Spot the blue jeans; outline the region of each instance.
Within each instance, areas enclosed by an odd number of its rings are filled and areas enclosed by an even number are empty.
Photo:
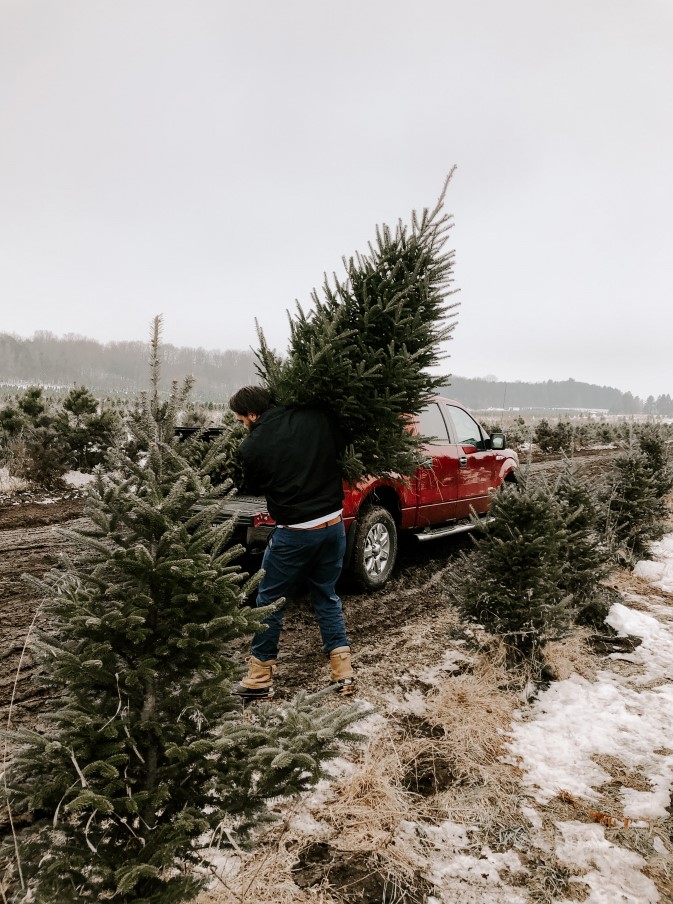
[[[335,584],[341,572],[346,545],[343,521],[325,528],[310,530],[294,530],[287,528],[278,528],[273,532],[263,557],[262,568],[265,572],[259,587],[256,603],[258,607],[271,604],[282,598],[294,597],[304,582],[308,582],[311,600],[322,637],[324,654],[348,644],[341,601],[335,590]],[[265,617],[266,628],[253,637],[252,653],[260,662],[277,658],[279,640],[283,625],[284,612],[282,607]]]

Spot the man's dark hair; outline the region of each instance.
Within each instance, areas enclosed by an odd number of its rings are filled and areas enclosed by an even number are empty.
[[[273,405],[271,394],[268,390],[261,386],[245,386],[238,390],[229,400],[229,407],[235,413],[245,417],[252,413],[260,416]]]

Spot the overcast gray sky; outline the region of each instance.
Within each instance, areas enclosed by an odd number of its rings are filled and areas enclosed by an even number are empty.
[[[259,318],[272,345],[284,350],[288,336],[286,309],[305,302],[325,271],[339,270],[341,257],[365,246],[378,222],[391,222],[435,201],[450,166],[459,165],[446,201],[456,220],[452,234],[461,307],[446,369],[463,376],[495,375],[508,381],[577,378],[647,395],[673,392],[673,6],[670,0],[415,0],[342,0],[328,4],[317,0],[0,0],[0,330],[27,336],[38,330],[80,333],[103,341],[146,338],[151,316],[164,312],[166,341],[210,348],[243,348],[255,343],[254,318]]]

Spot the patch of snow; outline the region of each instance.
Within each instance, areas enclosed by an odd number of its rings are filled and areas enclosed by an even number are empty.
[[[623,636],[628,635],[642,638],[642,643],[630,654],[613,654],[613,658],[619,658],[642,666],[644,671],[642,675],[631,677],[630,681],[639,684],[643,684],[663,678],[673,681],[673,632],[670,626],[665,624],[651,614],[632,609],[620,603],[615,603],[604,621]],[[672,616],[673,611],[669,610]]]
[[[96,474],[86,473],[78,471],[69,471],[64,475],[63,479],[69,486],[79,488],[86,486],[96,479]]]
[[[436,886],[440,896],[434,898],[442,904],[524,904],[529,901],[528,895],[508,885],[500,876],[500,870],[519,871],[523,869],[517,855],[511,851],[503,854],[495,853],[486,847],[479,857],[463,853],[458,854],[449,860],[439,858],[432,861],[426,873],[427,878]]]
[[[290,818],[288,825],[290,829],[300,834],[316,839],[326,839],[330,837],[332,833],[332,828],[325,824],[318,821],[307,811],[301,811],[297,815]]]
[[[662,540],[651,545],[651,551],[655,561],[639,561],[634,568],[634,574],[644,578],[665,591],[673,593],[673,534],[668,534]]]
[[[28,486],[27,482],[19,478],[10,476],[7,467],[0,467],[0,493],[10,495],[16,492],[24,490]]]
[[[415,715],[422,718],[426,712],[426,705],[425,696],[418,690],[404,693],[404,698],[402,702],[391,701],[391,708],[395,711]]]
[[[359,702],[367,706],[367,715],[356,723],[353,730],[358,733],[373,739],[377,737],[385,731],[387,727],[387,720],[368,703],[365,701],[360,701],[356,699],[354,702]]]
[[[519,872],[524,870],[518,855],[513,851],[497,853],[484,846],[478,856],[464,852],[469,843],[466,826],[448,821],[443,822],[436,826],[402,820],[397,831],[395,842],[403,845],[406,854],[415,855],[416,864],[426,878],[435,885],[435,892],[427,900],[436,904],[523,904],[529,899],[519,891],[507,885],[500,875],[500,871]],[[420,853],[419,848],[423,848],[424,854]]]
[[[442,660],[438,668],[439,671],[446,671],[451,672],[460,671],[463,665],[472,661],[472,658],[457,650],[447,649],[444,653]]]
[[[536,830],[541,830],[543,827],[543,821],[538,811],[531,807],[525,806],[521,806],[520,809],[522,813],[530,823]]]
[[[610,755],[622,761],[627,768],[637,769],[641,776],[651,782],[653,789],[635,796],[624,796],[624,815],[633,819],[665,817],[673,771],[673,757],[654,753],[655,749],[667,747],[670,742],[670,726],[673,722],[673,686],[669,685],[647,690],[630,689],[619,676],[609,672],[599,672],[594,683],[576,675],[549,688],[531,708],[529,720],[513,724],[509,749],[524,770],[523,783],[532,789],[538,802],[547,804],[561,789],[590,800],[598,798],[597,787],[610,780],[610,775],[591,759],[596,755]]]
[[[325,763],[325,772],[329,777],[333,781],[350,776],[356,771],[356,767],[354,763],[342,757],[337,757]]]
[[[453,673],[461,671],[463,666],[472,662],[472,658],[459,650],[451,649],[445,650],[441,661],[435,666],[422,672],[414,673],[418,680],[425,685],[438,686],[443,682],[445,677],[444,673]]]
[[[650,790],[622,789],[622,811],[608,815],[636,820],[666,819],[673,780],[673,754],[669,754],[673,708],[673,608],[641,597],[636,601],[648,611],[635,610],[619,602],[612,606],[606,622],[621,634],[641,637],[642,643],[630,654],[614,654],[609,658],[627,660],[641,667],[638,674],[625,675],[603,669],[592,682],[576,674],[544,691],[527,712],[520,712],[512,722],[507,761],[516,761],[523,771],[522,783],[530,788],[538,802],[545,805],[562,789],[588,801],[598,799],[600,786],[612,778],[592,757],[609,754],[650,784]],[[641,872],[646,863],[642,857],[607,840],[603,825],[574,822],[557,823],[563,839],[556,844],[559,858],[589,871],[582,878],[590,886],[590,904],[646,904],[660,900],[653,882]],[[655,547],[658,563],[639,563],[639,572],[666,590],[673,587],[673,535],[668,535]],[[528,808],[521,809],[535,827],[536,813]]]
[[[590,893],[584,904],[655,904],[660,898],[653,881],[641,872],[647,863],[641,856],[610,842],[605,836],[605,828],[597,824],[587,824],[573,821],[556,823],[563,837],[557,844],[557,854],[561,860],[588,870],[580,879],[590,887]]]

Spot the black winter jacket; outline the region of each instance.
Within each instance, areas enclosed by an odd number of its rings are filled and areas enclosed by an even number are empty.
[[[248,492],[265,495],[269,514],[279,524],[295,524],[321,517],[340,509],[343,504],[342,476],[339,462],[345,443],[334,420],[322,410],[315,408],[298,408],[278,406],[265,411],[254,424],[251,433],[242,443],[240,451],[244,467],[245,486]]]

